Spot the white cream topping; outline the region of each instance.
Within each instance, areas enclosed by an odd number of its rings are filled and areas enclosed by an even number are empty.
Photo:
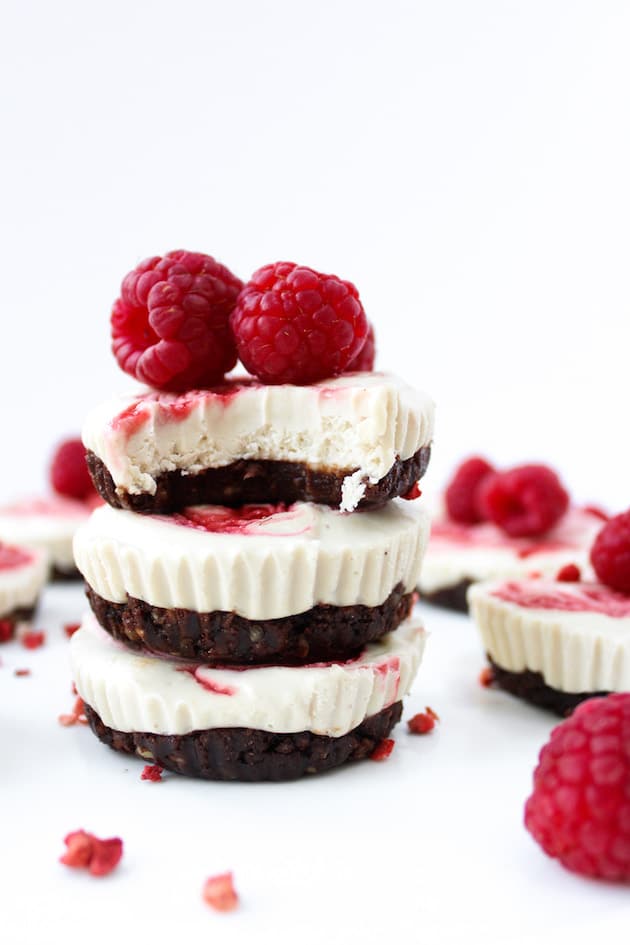
[[[202,612],[233,611],[249,619],[271,619],[301,613],[318,604],[378,606],[400,582],[407,592],[415,588],[428,535],[429,515],[415,502],[395,500],[382,509],[349,515],[310,503],[297,503],[288,510],[250,523],[242,533],[216,533],[176,524],[174,517],[141,515],[103,505],[77,532],[74,543],[76,565],[96,594],[112,602],[123,602],[130,596],[164,608],[178,607]],[[202,511],[213,507],[197,506]]]
[[[309,732],[336,737],[346,734],[362,722],[403,697],[409,690],[420,665],[426,635],[419,621],[410,618],[376,644],[369,644],[358,659],[340,664],[316,664],[304,667],[266,667],[238,670],[190,665],[132,651],[114,641],[89,614],[71,640],[72,669],[78,693],[108,727],[121,731],[174,735],[222,727],[245,727],[279,733]]]
[[[358,470],[358,478],[344,484],[343,510],[351,511],[364,493],[363,481],[377,482],[387,474],[397,459],[408,459],[433,438],[434,404],[427,395],[416,391],[394,376],[375,372],[344,375],[307,386],[250,384],[227,394],[223,391],[195,391],[180,395],[142,391],[138,394],[113,399],[90,412],[83,429],[83,444],[105,463],[119,491],[155,494],[157,475],[179,469],[192,474],[207,468],[222,467],[238,460],[271,460],[304,463],[316,469]],[[136,404],[132,421],[120,420],[120,415]]]
[[[0,508],[0,540],[5,542],[47,551],[51,565],[67,572],[74,570],[72,543],[76,529],[90,514],[88,507],[82,503],[54,497],[50,499],[27,499]]]
[[[48,557],[45,550],[30,549],[31,560],[15,567],[7,568],[0,568],[0,620],[16,609],[32,607],[36,602],[48,576]]]
[[[481,636],[484,649],[499,666],[514,673],[529,670],[541,673],[546,683],[553,688],[569,693],[630,690],[630,616],[614,617],[595,612],[558,610],[524,607],[497,597],[492,593],[503,586],[505,581],[490,581],[471,586],[468,593],[469,609]],[[522,586],[536,591],[555,588],[565,594],[578,596],[583,585],[530,580],[517,582]]]
[[[544,576],[554,577],[561,567],[569,563],[576,563],[585,579],[593,575],[589,560],[590,548],[595,537],[604,524],[600,518],[582,509],[574,508],[568,511],[561,522],[541,539],[511,539],[491,523],[463,527],[470,540],[462,542],[435,535],[430,536],[418,587],[421,593],[429,594],[455,585],[465,580],[474,582],[497,578],[511,578],[526,577],[534,572]],[[524,549],[536,549],[529,553],[523,554]]]

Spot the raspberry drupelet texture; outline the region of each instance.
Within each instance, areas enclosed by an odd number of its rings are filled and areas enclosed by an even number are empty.
[[[176,391],[209,387],[219,382],[236,363],[236,350],[229,326],[229,318],[242,285],[240,280],[211,256],[180,250],[145,260],[124,278],[120,296],[114,304],[111,319],[113,352],[121,368],[142,382],[158,389]]]
[[[50,470],[50,479],[53,490],[59,495],[80,500],[84,500],[96,495],[95,491],[86,462],[86,450],[79,438],[71,438],[60,443],[53,455]]]
[[[528,537],[543,534],[552,528],[566,512],[569,504],[569,496],[555,472],[547,466],[535,464],[518,466],[503,472],[496,472],[487,476],[480,486],[479,501],[481,514],[506,532],[510,537]]]
[[[242,290],[230,319],[240,359],[248,371],[267,384],[307,384],[342,374],[361,352],[368,334],[367,320],[356,289],[351,283],[290,262],[278,262],[259,269]]]
[[[591,550],[591,562],[600,581],[614,589],[626,594],[630,594],[630,510],[610,519],[598,534]]]
[[[374,368],[376,348],[375,347],[375,338],[373,325],[368,322],[368,329],[365,342],[359,353],[348,366],[346,370],[349,372],[371,372]]]
[[[534,776],[534,790],[525,807],[525,825],[547,854],[558,859],[568,869],[591,877],[630,882],[630,693],[616,693],[603,698],[593,698],[579,705],[569,718],[553,730],[549,742],[543,747]]]
[[[445,501],[448,514],[453,521],[469,524],[476,524],[482,520],[482,516],[479,506],[479,491],[482,484],[490,474],[494,472],[494,468],[483,457],[473,456],[463,462],[457,469],[445,492]]]

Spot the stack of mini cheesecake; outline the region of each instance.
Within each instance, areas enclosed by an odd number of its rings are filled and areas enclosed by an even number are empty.
[[[410,612],[428,534],[428,519],[413,497],[428,462],[433,430],[433,402],[391,375],[363,371],[304,386],[262,384],[250,378],[231,380],[213,389],[172,394],[148,391],[104,404],[89,415],[83,437],[94,482],[105,502],[77,532],[73,550],[93,610],[71,641],[75,683],[92,730],[106,745],[183,774],[210,779],[283,780],[330,769],[347,761],[368,758],[395,725],[423,654],[424,630]]]

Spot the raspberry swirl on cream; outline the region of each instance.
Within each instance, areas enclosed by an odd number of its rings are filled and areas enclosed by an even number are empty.
[[[585,575],[590,574],[589,551],[595,537],[603,525],[601,512],[574,507],[569,509],[556,526],[538,538],[512,538],[490,522],[471,525],[454,522],[439,515],[432,524],[430,538],[419,583],[419,592],[430,595],[465,582],[474,582],[497,578],[524,578],[533,573],[545,576],[554,576],[564,564],[576,563]]]
[[[89,452],[106,467],[119,495],[156,495],[158,476],[179,471],[186,477],[242,461],[270,461],[305,465],[309,469],[342,475],[343,479],[342,510],[353,511],[365,493],[366,483],[379,483],[398,461],[410,460],[421,448],[430,446],[433,435],[434,405],[430,398],[391,375],[367,372],[349,374],[304,386],[285,384],[266,386],[249,379],[233,379],[210,390],[190,391],[180,394],[145,392],[113,400],[92,411],[83,428],[83,442]]]
[[[630,689],[630,598],[601,584],[586,582],[567,583],[544,579],[515,580],[484,582],[469,588],[468,597],[471,613],[481,635],[484,648],[493,662],[511,673],[535,672],[541,674],[547,686],[568,693],[584,693],[604,691],[624,691]]]
[[[75,571],[72,550],[72,539],[79,524],[87,519],[96,502],[89,503],[57,496],[23,499],[0,507],[0,539],[33,548],[42,549],[47,553],[51,566],[64,573],[70,574]]]
[[[409,619],[379,642],[368,645],[358,658],[345,662],[295,667],[224,668],[192,665],[131,651],[113,640],[89,615],[71,639],[72,669],[78,693],[108,727],[124,732],[148,732],[164,735],[185,734],[215,728],[247,728],[280,733],[310,732],[335,737],[343,736],[371,716],[401,699],[409,691],[422,657],[426,633],[417,620]]]
[[[202,505],[173,516],[149,516],[103,506],[76,533],[74,544],[76,564],[90,587],[104,600],[119,604],[131,597],[160,608],[178,608],[205,613],[216,611],[232,612],[251,620],[266,620],[299,614],[321,603],[340,607],[361,604],[373,607],[382,604],[398,584],[408,593],[415,588],[428,535],[428,515],[414,503],[395,500],[381,510],[349,515],[309,503],[296,503],[290,507],[231,510]]]
[[[14,612],[31,609],[35,605],[40,592],[46,580],[48,572],[48,559],[45,551],[14,546],[0,542],[0,620],[9,619]]]

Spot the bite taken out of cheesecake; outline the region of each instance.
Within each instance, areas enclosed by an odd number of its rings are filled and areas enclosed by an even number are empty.
[[[349,511],[384,505],[390,499],[407,494],[424,474],[429,460],[434,421],[434,402],[392,375],[375,372],[358,372],[303,386],[291,384],[265,385],[252,378],[235,378],[208,390],[190,391],[179,394],[148,391],[110,401],[90,412],[83,429],[83,440],[95,486],[109,505],[147,513],[166,513],[194,504],[217,504],[236,507],[247,503],[313,501]]]

